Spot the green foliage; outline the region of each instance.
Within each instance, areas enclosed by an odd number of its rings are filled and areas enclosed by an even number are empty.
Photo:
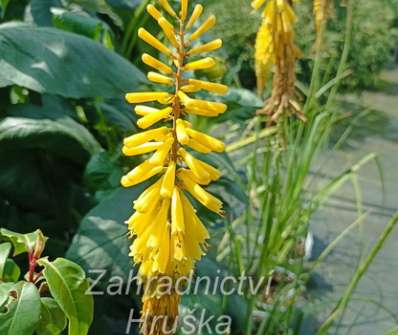
[[[60,335],[67,326],[69,335],[87,335],[93,318],[93,298],[85,292],[89,286],[84,272],[78,265],[65,259],[59,258],[52,262],[46,257],[42,258],[47,239],[40,230],[27,234],[21,234],[4,229],[0,229],[0,241],[7,241],[0,244],[0,333],[6,335]],[[18,266],[9,257],[13,248],[13,255],[28,254],[28,271],[24,277],[20,279]],[[7,264],[11,261],[18,270],[14,276],[10,276]],[[50,292],[50,296],[44,291],[47,287]]]
[[[6,308],[6,312],[0,314],[0,333],[6,335],[29,334],[33,334],[34,331],[40,319],[40,298],[38,290],[34,284],[25,282],[19,282],[8,289],[9,301],[2,307]]]
[[[69,321],[69,335],[82,335],[87,334],[93,319],[93,299],[86,293],[89,287],[89,284],[85,277],[85,274],[81,267],[66,259],[58,258],[51,263],[47,258],[42,258],[38,260],[38,264],[44,267],[43,275],[48,285],[51,295],[54,297],[55,301],[59,303],[60,307]]]
[[[102,47],[97,43],[83,37],[51,28],[37,28],[24,24],[14,23],[0,25],[0,52],[4,60],[0,65],[0,88],[13,84],[22,86],[37,92],[52,94],[75,98],[103,96],[101,97],[114,97],[130,90],[134,90],[139,84],[145,82],[145,78],[135,67],[119,56]],[[94,54],[96,61],[92,62]],[[23,52],[30,49],[29,53]]]
[[[216,36],[222,38],[224,43],[223,50],[224,52],[223,57],[228,60],[226,78],[227,82],[238,84],[243,84],[243,86],[251,88],[255,86],[255,80],[253,68],[254,64],[253,58],[254,56],[254,43],[256,34],[260,20],[260,15],[251,9],[250,4],[245,0],[230,0],[227,6],[223,2],[217,1],[208,1],[209,5],[207,9],[209,13],[214,13],[217,18],[217,24],[212,33]]]
[[[357,89],[375,86],[378,75],[385,65],[392,61],[393,50],[396,45],[396,34],[393,28],[394,24],[394,5],[389,5],[387,1],[368,1],[355,4],[352,31],[353,38],[346,67],[352,71],[352,75],[344,80],[344,89]],[[336,59],[341,55],[343,44],[341,32],[344,31],[344,18],[345,9],[339,1],[333,1],[331,11],[331,16],[328,23],[323,50],[325,81],[330,80],[337,69]],[[297,25],[297,31],[301,32],[298,36],[298,43],[304,55],[310,55],[313,49],[315,34],[312,17],[312,1],[307,0],[300,3],[297,7],[297,12],[299,19]],[[302,68],[300,75],[303,80],[308,81],[309,59],[304,58],[301,62]],[[370,13],[375,19],[369,20]]]

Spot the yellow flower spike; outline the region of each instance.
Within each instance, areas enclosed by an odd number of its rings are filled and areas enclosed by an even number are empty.
[[[217,39],[215,40],[214,40],[205,44],[202,44],[192,48],[192,49],[188,51],[188,55],[192,56],[197,54],[210,52],[218,49],[221,48],[223,43],[221,39]]]
[[[190,140],[188,135],[187,132],[186,125],[179,119],[178,121],[177,119],[176,130],[178,142],[184,145],[188,144],[189,140]]]
[[[143,28],[139,28],[138,33],[138,35],[141,39],[154,48],[168,56],[171,56],[172,54],[171,50],[167,47],[155,37],[151,34],[145,29]]]
[[[162,140],[170,133],[170,129],[166,127],[161,127],[159,128],[150,130],[140,133],[136,134],[124,139],[124,143],[123,141],[124,146],[129,147],[134,147],[143,144],[152,140]]]
[[[127,93],[125,97],[127,102],[134,104],[146,102],[159,101],[157,102],[167,101],[171,96],[169,93],[165,92],[142,92],[138,93]]]
[[[181,233],[185,232],[184,217],[183,208],[179,189],[175,185],[172,196],[171,209],[171,214],[172,218],[171,225],[171,230],[172,234]]]
[[[253,1],[252,1],[251,5],[253,9],[257,10],[264,4],[266,0],[255,0]]]
[[[214,26],[216,22],[216,19],[214,15],[212,15],[193,33],[192,33],[188,40],[192,42],[193,41],[199,38]]]
[[[154,112],[160,111],[158,110],[160,109],[151,107],[144,105],[138,105],[134,108],[134,112],[139,116],[145,116]]]
[[[269,0],[266,5],[262,13],[263,19],[262,23],[257,33],[255,50],[255,63],[257,82],[257,90],[259,95],[262,95],[269,75],[272,73],[273,79],[272,93],[270,98],[266,101],[265,106],[257,113],[267,115],[270,124],[275,124],[280,118],[295,115],[300,119],[305,121],[305,115],[301,112],[301,108],[295,99],[297,94],[295,85],[296,79],[296,60],[300,57],[301,53],[295,43],[294,26],[297,20],[292,6],[295,1],[279,0]],[[262,1],[253,1],[253,6],[257,9],[261,7],[263,3]]]
[[[187,71],[191,71],[208,69],[213,67],[216,63],[214,59],[210,57],[207,57],[200,60],[194,61],[189,63],[184,66],[184,70]]]
[[[176,166],[175,162],[171,162],[168,167],[164,176],[160,191],[160,195],[164,198],[171,198],[175,183],[175,176]]]
[[[141,118],[137,121],[137,124],[140,128],[145,129],[150,127],[161,120],[164,119],[168,118],[172,111],[172,107],[167,107],[167,108],[151,113]]]
[[[150,4],[146,8],[147,12],[157,21],[158,19],[162,17],[162,14],[158,11],[156,7]]]
[[[172,138],[168,138],[163,144],[149,160],[148,160],[150,164],[157,165],[162,165],[166,159],[168,154],[169,154],[171,147],[174,141],[174,139]]]
[[[134,156],[148,153],[156,150],[164,143],[160,142],[149,142],[137,146],[135,147],[128,147],[124,146],[122,149],[123,154],[126,156]]]
[[[208,172],[202,168],[199,164],[201,161],[197,159],[189,153],[184,149],[180,148],[178,152],[178,153],[183,159],[187,165],[192,171],[198,179],[202,180],[206,180],[210,178],[210,176]]]
[[[181,180],[185,189],[195,198],[202,204],[209,209],[214,212],[220,215],[223,215],[222,206],[222,201],[217,198],[205,190],[198,184],[193,181],[189,178],[183,172],[177,175]]]
[[[150,178],[159,173],[163,170],[163,166],[157,166],[147,161],[145,161],[139,165],[130,172],[125,176],[122,178],[121,182],[122,186],[126,187],[130,187],[138,184]]]
[[[176,17],[177,16],[175,12],[169,3],[168,0],[159,0],[159,2],[161,5],[166,11],[170,15],[174,17]]]
[[[199,18],[203,12],[203,6],[199,4],[197,4],[194,9],[192,14],[186,26],[186,30],[190,30]]]
[[[188,0],[181,0],[181,8],[180,17],[183,22],[186,20],[188,12]]]
[[[157,70],[166,74],[172,74],[173,72],[172,68],[160,61],[152,56],[148,54],[144,53],[142,56],[142,61],[147,65]]]
[[[156,83],[168,85],[170,86],[173,85],[174,81],[173,79],[155,72],[148,72],[147,76],[148,80],[149,80]]]
[[[206,147],[210,147],[211,151],[219,152],[223,152],[225,149],[225,144],[221,141],[213,137],[195,130],[188,128],[187,131],[188,136],[190,137],[199,143]]]
[[[193,79],[189,79],[188,82],[192,85],[208,91],[211,92],[219,94],[224,95],[228,92],[228,87],[225,85],[220,84],[216,83],[213,83],[205,81]]]
[[[160,324],[154,320],[159,316],[166,317],[172,324],[178,315],[178,304],[181,297],[175,293],[158,295],[155,290],[160,283],[157,278],[165,276],[175,280],[190,273],[198,260],[202,257],[206,249],[206,241],[209,237],[208,233],[185,194],[185,190],[210,210],[223,215],[221,201],[200,187],[220,178],[220,171],[204,161],[198,159],[184,149],[184,145],[200,153],[219,152],[224,149],[223,143],[210,136],[193,130],[191,124],[183,119],[186,113],[214,117],[225,112],[227,106],[221,103],[193,98],[193,93],[203,90],[219,94],[226,94],[227,86],[192,78],[185,72],[211,68],[216,63],[211,56],[189,62],[188,57],[210,52],[221,47],[223,42],[219,39],[188,48],[191,42],[198,39],[214,25],[216,19],[211,15],[190,37],[185,34],[195,25],[203,10],[202,5],[197,5],[188,21],[188,0],[181,0],[178,18],[168,0],[160,0],[160,4],[173,17],[166,19],[158,9],[153,6],[147,6],[147,11],[157,22],[163,31],[166,38],[164,44],[143,28],[138,31],[139,37],[156,49],[169,57],[173,65],[147,54],[142,54],[142,61],[155,72],[148,72],[148,79],[153,82],[174,87],[170,92],[154,92],[130,93],[126,95],[127,102],[138,105],[134,108],[136,114],[140,116],[137,122],[138,127],[146,129],[158,122],[167,122],[170,126],[147,130],[124,139],[123,153],[128,156],[151,153],[150,157],[122,178],[122,185],[126,187],[135,185],[159,174],[157,181],[147,188],[134,203],[135,214],[128,220],[130,237],[135,237],[130,250],[130,255],[139,267],[139,274],[144,281],[154,280],[149,291],[144,294],[142,308],[142,318],[148,320],[147,329],[153,329],[150,333],[146,330],[143,335],[163,335]],[[143,105],[147,102],[157,102],[166,106],[162,108],[151,104]]]
[[[178,48],[178,42],[174,31],[174,27],[163,17],[161,17],[158,21],[159,26],[161,27],[167,38],[175,48]]]

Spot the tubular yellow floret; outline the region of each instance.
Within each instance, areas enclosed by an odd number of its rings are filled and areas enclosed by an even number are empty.
[[[191,55],[196,55],[202,53],[210,52],[218,49],[222,47],[222,41],[221,39],[218,39],[214,40],[205,44],[199,45],[195,47],[188,51],[188,55],[193,56]]]
[[[203,12],[203,6],[199,4],[198,3],[195,7],[193,12],[186,26],[186,30],[187,30],[191,29]]]
[[[181,0],[181,8],[180,17],[183,22],[186,20],[188,12],[188,0]]]
[[[138,33],[138,35],[141,39],[154,48],[168,56],[171,56],[172,54],[171,50],[167,47],[155,37],[151,34],[145,29],[143,28],[139,28]]]
[[[125,176],[122,178],[121,182],[124,187],[130,187],[138,184],[146,180],[159,173],[163,170],[163,166],[157,166],[147,161],[146,161],[141,164],[135,168]]]
[[[167,11],[169,15],[174,16],[174,17],[177,16],[175,12],[169,3],[168,0],[159,0],[159,2],[163,8]]]
[[[150,4],[146,8],[147,12],[157,21],[158,19],[162,17],[161,13],[158,11],[156,7]]]
[[[137,93],[127,93],[125,97],[128,102],[134,104],[146,102],[158,101],[162,103],[165,102],[171,98],[170,94],[166,92],[141,92]]]
[[[171,205],[172,209],[172,221],[171,230],[172,234],[174,234],[180,232],[184,232],[185,228],[184,227],[184,216],[182,204],[180,194],[178,187],[174,187],[173,193],[172,196],[172,201]]]
[[[216,83],[213,83],[205,81],[193,79],[189,79],[188,82],[192,85],[197,87],[201,89],[207,90],[207,91],[215,93],[225,95],[228,91],[228,86]]]
[[[141,118],[137,121],[137,124],[140,128],[145,129],[160,121],[160,120],[168,118],[172,111],[172,108],[168,107],[167,108],[151,113]]]
[[[168,85],[173,85],[174,81],[173,79],[155,72],[148,72],[147,76],[148,80],[149,80],[156,83]]]
[[[184,66],[184,70],[186,71],[190,71],[207,69],[212,68],[216,63],[214,59],[210,57],[208,57],[195,61],[189,63]]]
[[[172,74],[173,72],[172,68],[160,61],[148,54],[144,53],[142,56],[142,61],[147,65],[157,70],[166,74]]]
[[[214,15],[211,15],[194,33],[193,32],[189,38],[189,41],[193,41],[199,38],[214,26],[216,22],[216,19]]]
[[[162,197],[166,197],[171,198],[175,183],[175,176],[176,166],[175,162],[171,162],[168,167],[164,176],[163,181],[161,187],[160,193]]]
[[[202,168],[198,163],[202,162],[194,157],[184,149],[180,148],[178,152],[178,153],[183,159],[187,165],[192,171],[197,178],[201,180],[206,180],[210,178],[210,176],[208,172]]]
[[[155,165],[162,165],[166,159],[168,154],[169,154],[171,147],[174,141],[175,140],[171,137],[169,138],[168,138],[156,152],[148,161],[152,164]]]
[[[134,203],[134,208],[137,212],[144,213],[154,209],[160,200],[160,187],[162,183],[163,179],[163,177],[162,177],[155,183],[145,190]]]
[[[223,152],[225,149],[225,144],[221,141],[213,137],[195,130],[188,128],[187,131],[188,136],[190,137],[204,146],[207,147],[211,148],[212,151],[219,152]]]
[[[144,105],[137,105],[134,110],[136,114],[140,116],[144,116],[152,113],[155,112],[159,111],[159,109],[151,107]]]
[[[192,139],[189,139],[187,146],[193,149],[198,152],[206,154],[211,152],[212,150],[208,147],[207,147],[196,141]]]
[[[200,110],[206,111],[210,114],[215,113],[220,114],[224,113],[227,109],[227,107],[225,104],[217,102],[212,102],[204,100],[197,99],[185,98],[184,100],[183,98],[183,103],[188,110],[193,110],[191,111]],[[179,92],[179,96],[181,93],[183,92]]]
[[[194,85],[185,85],[181,87],[181,90],[186,93],[195,93],[201,90],[201,88]]]
[[[157,150],[162,144],[162,142],[149,142],[137,146],[135,147],[128,147],[124,146],[122,149],[123,154],[126,156],[134,156],[148,153]]]
[[[143,144],[152,140],[156,140],[160,141],[164,139],[167,134],[171,133],[169,129],[165,127],[161,127],[159,128],[150,130],[136,134],[124,139],[124,145],[128,147],[134,147]]]
[[[178,174],[178,175],[182,182],[185,189],[195,198],[206,207],[212,211],[216,213],[221,215],[223,214],[222,209],[222,201],[217,198],[208,192],[204,190],[201,186],[190,179],[187,175],[182,172]]]
[[[158,21],[159,26],[160,26],[168,39],[172,44],[175,48],[178,48],[178,42],[176,37],[175,34],[173,26],[163,17],[161,17]]]
[[[185,124],[181,121],[183,120],[177,120],[176,128],[177,138],[180,144],[186,145],[189,141],[189,137],[187,133]]]

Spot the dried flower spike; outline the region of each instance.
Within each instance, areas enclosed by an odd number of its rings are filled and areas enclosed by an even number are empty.
[[[287,114],[294,114],[304,121],[305,118],[301,111],[299,104],[296,100],[296,92],[295,88],[296,76],[295,71],[296,61],[300,54],[294,40],[294,26],[297,20],[296,16],[293,10],[292,0],[254,0],[251,6],[255,9],[259,9],[265,4],[262,15],[263,19],[257,35],[255,53],[255,58],[258,93],[261,95],[265,87],[267,78],[274,66],[275,68],[271,96],[266,103],[264,108],[259,111],[259,114],[264,114],[270,116],[269,123],[276,123],[279,118]]]
[[[160,41],[144,28],[139,29],[138,34],[141,39],[167,57],[167,62],[148,54],[142,54],[142,61],[154,70],[148,73],[148,80],[166,87],[159,92],[148,92],[128,93],[125,100],[135,105],[135,113],[140,116],[137,123],[138,127],[147,130],[124,139],[123,153],[127,156],[150,154],[152,155],[122,178],[121,183],[128,188],[152,178],[157,180],[143,192],[134,203],[135,213],[127,222],[133,241],[130,254],[139,266],[139,274],[144,282],[151,282],[143,298],[142,317],[144,321],[142,332],[153,335],[163,334],[172,327],[178,315],[178,306],[180,299],[177,290],[160,293],[158,289],[163,277],[174,283],[181,277],[189,275],[196,263],[204,254],[209,236],[208,231],[197,215],[189,199],[188,194],[213,212],[223,216],[222,202],[203,188],[210,183],[220,178],[221,174],[217,169],[195,157],[189,149],[204,153],[224,151],[224,144],[216,138],[193,129],[191,124],[183,118],[189,114],[214,117],[226,112],[227,106],[221,103],[192,98],[189,94],[203,90],[224,95],[228,89],[225,85],[194,79],[187,72],[211,68],[216,63],[212,57],[196,58],[198,54],[212,51],[221,47],[223,42],[219,39],[203,44],[196,42],[205,33],[215,25],[215,17],[211,16],[195,29],[193,28],[203,12],[203,6],[197,5],[189,18],[188,0],[181,0],[180,10],[176,11],[167,0],[158,0],[167,17],[153,5],[147,6],[147,11],[155,20],[163,31],[167,44]],[[149,128],[161,121],[167,124],[157,128]],[[142,103],[152,103],[149,106]]]

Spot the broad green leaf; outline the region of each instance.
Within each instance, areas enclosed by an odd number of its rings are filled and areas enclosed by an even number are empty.
[[[13,108],[10,113],[17,114],[24,117],[8,117],[0,120],[0,144],[7,145],[19,148],[39,148],[53,154],[73,160],[78,163],[87,160],[91,154],[99,151],[100,146],[93,136],[81,125],[67,116],[58,117],[54,115],[51,117],[46,114],[47,111],[37,107],[28,105]],[[27,113],[32,113],[32,117],[28,117]]]
[[[0,246],[0,280],[3,280],[4,269],[11,250],[11,244],[7,242],[8,243],[1,243]]]
[[[5,307],[4,307],[10,298],[11,298],[9,294],[10,289],[15,285],[15,283],[11,283],[7,282],[9,283],[0,283],[0,315],[3,311],[4,314]]]
[[[98,19],[85,15],[78,13],[71,12],[63,9],[52,9],[53,16],[52,20],[55,27],[59,29],[75,33],[86,36],[90,38],[98,41],[102,32],[110,28],[102,21]]]
[[[30,13],[32,20],[36,25],[41,26],[52,26],[52,17],[51,10],[50,12],[51,7],[59,6],[60,5],[60,1],[56,0],[30,0],[30,6],[26,9],[30,11]]]
[[[123,23],[119,16],[111,9],[113,8],[109,6],[106,0],[68,0],[69,3],[73,3],[77,4],[88,11],[90,11],[108,15],[114,22],[117,25],[121,27],[123,26]]]
[[[20,23],[9,23],[0,25],[0,88],[9,85],[10,81],[14,84],[25,87],[37,92],[55,94],[71,98],[94,97],[98,96],[107,97],[118,97],[129,91],[134,91],[141,84],[146,82],[144,75],[133,65],[115,53],[107,49],[96,42],[82,36],[52,28],[36,27]]]
[[[30,283],[24,282],[19,282],[12,287],[9,291],[9,293],[13,298],[9,299],[5,313],[0,313],[0,335],[31,335],[39,322],[41,308],[40,301],[40,297],[36,286]]]
[[[87,129],[68,116],[53,107],[53,103],[50,99],[44,106],[26,105],[14,107],[8,113],[12,115],[20,115],[20,117],[8,117],[0,120],[0,188],[4,197],[15,206],[36,211],[38,208],[41,213],[50,213],[52,217],[59,212],[67,212],[76,191],[75,184],[79,182],[76,177],[82,174],[84,166],[89,159],[91,155],[101,150],[100,145]],[[14,187],[17,180],[19,187]],[[60,105],[65,108],[64,104]]]
[[[12,244],[14,248],[14,256],[18,255],[25,252],[32,252],[39,248],[38,252],[43,251],[47,239],[39,229],[31,233],[26,234],[22,234],[2,228],[0,230],[0,237],[4,239],[9,240]]]
[[[19,267],[13,259],[7,259],[5,264],[3,276],[2,280],[6,282],[16,282],[19,280],[21,273],[21,271]]]
[[[130,242],[127,235],[127,227],[124,222],[133,214],[132,203],[145,188],[141,186],[125,189],[118,189],[107,197],[96,207],[89,212],[82,221],[78,231],[73,240],[70,248],[67,253],[67,257],[80,264],[88,271],[90,269],[102,269],[107,271],[107,276],[121,276],[126,279],[133,268],[132,259],[128,256]]]
[[[67,320],[65,314],[54,299],[45,297],[41,299],[41,312],[40,321],[36,329],[37,335],[57,335],[61,333],[65,329],[67,325]]]
[[[51,263],[47,258],[41,258],[37,263],[44,267],[43,274],[47,282],[51,294],[65,314],[69,321],[68,335],[86,335],[93,320],[93,296],[86,294],[89,285],[84,272],[80,266],[66,259],[58,258]]]
[[[123,174],[121,167],[113,160],[107,152],[104,151],[94,155],[88,163],[84,175],[84,180],[87,185],[94,191],[102,190],[111,189],[117,188],[120,184],[120,180]]]
[[[107,1],[111,7],[118,9],[133,9],[137,6],[143,1],[140,0],[109,0]]]

